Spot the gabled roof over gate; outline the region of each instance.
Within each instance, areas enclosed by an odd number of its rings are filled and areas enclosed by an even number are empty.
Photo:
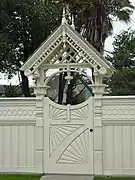
[[[30,56],[27,62],[22,66],[21,70],[23,71],[27,71],[27,75],[33,74],[38,68],[42,66],[42,64],[52,64],[56,62],[54,61],[51,62],[51,60],[56,53],[62,48],[64,43],[71,47],[79,54],[80,58],[84,60],[84,61],[77,62],[79,67],[79,63],[87,63],[102,75],[111,75],[114,70],[113,66],[102,56],[101,55],[91,44],[87,41],[73,28],[69,25],[65,21],[55,30],[53,34],[52,33],[44,43],[34,52],[32,56]]]

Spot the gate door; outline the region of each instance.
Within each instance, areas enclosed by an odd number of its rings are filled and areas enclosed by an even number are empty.
[[[81,104],[72,106],[68,105],[65,106],[57,104],[53,102],[46,96],[44,99],[44,173],[49,174],[93,174],[93,99],[91,96],[88,100]]]

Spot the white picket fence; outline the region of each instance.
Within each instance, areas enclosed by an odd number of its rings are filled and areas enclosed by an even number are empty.
[[[45,146],[44,141],[43,125],[42,120],[44,123],[43,115],[44,113],[41,105],[42,105],[44,101],[43,99],[29,98],[1,98],[0,101],[0,172],[19,172],[40,173],[44,173],[44,161],[43,154]],[[94,161],[93,168],[94,166],[93,174],[108,175],[135,175],[135,97],[111,97],[108,96],[100,98],[94,98],[94,142]]]

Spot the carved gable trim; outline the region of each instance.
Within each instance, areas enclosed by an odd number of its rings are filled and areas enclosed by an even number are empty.
[[[82,58],[86,59],[84,63],[87,63],[97,71],[99,74],[104,75],[111,75],[114,70],[113,66],[103,57],[97,51],[94,47],[90,45],[90,43],[85,40],[79,33],[67,24],[65,24],[67,23],[63,24],[46,40],[34,53],[22,67],[21,70],[24,71],[25,71],[26,75],[28,75],[32,74],[43,64],[49,64],[49,59],[50,59],[60,50],[64,43],[66,43],[73,48],[76,52],[81,53]],[[65,33],[63,36],[63,28]]]

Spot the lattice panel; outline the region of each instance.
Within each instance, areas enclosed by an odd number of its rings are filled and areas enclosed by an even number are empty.
[[[66,35],[68,43],[76,49],[76,51],[81,53],[83,57],[86,57],[84,59],[91,64],[94,68],[98,70],[99,69],[102,67],[101,64],[100,64],[94,60],[94,57],[90,54],[89,54],[82,49],[81,46],[78,46],[80,45],[75,42],[73,36],[72,38],[67,35],[67,37]]]
[[[85,164],[89,163],[88,145],[89,139],[89,134],[88,129],[86,130],[73,140],[70,144],[64,151],[58,160],[57,163],[62,164]]]
[[[82,126],[80,125],[52,125],[49,130],[49,138],[50,136],[49,142],[50,140],[49,145],[50,143],[49,151],[50,157],[53,153],[66,138]]]
[[[41,57],[38,57],[37,61],[33,63],[31,67],[29,69],[34,72],[34,70],[38,67],[39,63],[41,65],[44,61],[44,60],[49,54],[53,53],[54,49],[55,51],[56,46],[59,46],[61,42],[62,38],[62,37],[61,35],[58,39],[53,42],[52,43],[45,52],[44,52],[39,56]]]
[[[79,53],[75,50],[77,49],[75,49],[67,43],[66,46],[65,50],[63,47],[63,45],[59,51],[57,51],[57,53],[51,58],[52,59],[47,62],[51,64],[52,64],[56,63],[54,64],[61,63],[86,63],[88,62],[85,57],[81,52]]]

